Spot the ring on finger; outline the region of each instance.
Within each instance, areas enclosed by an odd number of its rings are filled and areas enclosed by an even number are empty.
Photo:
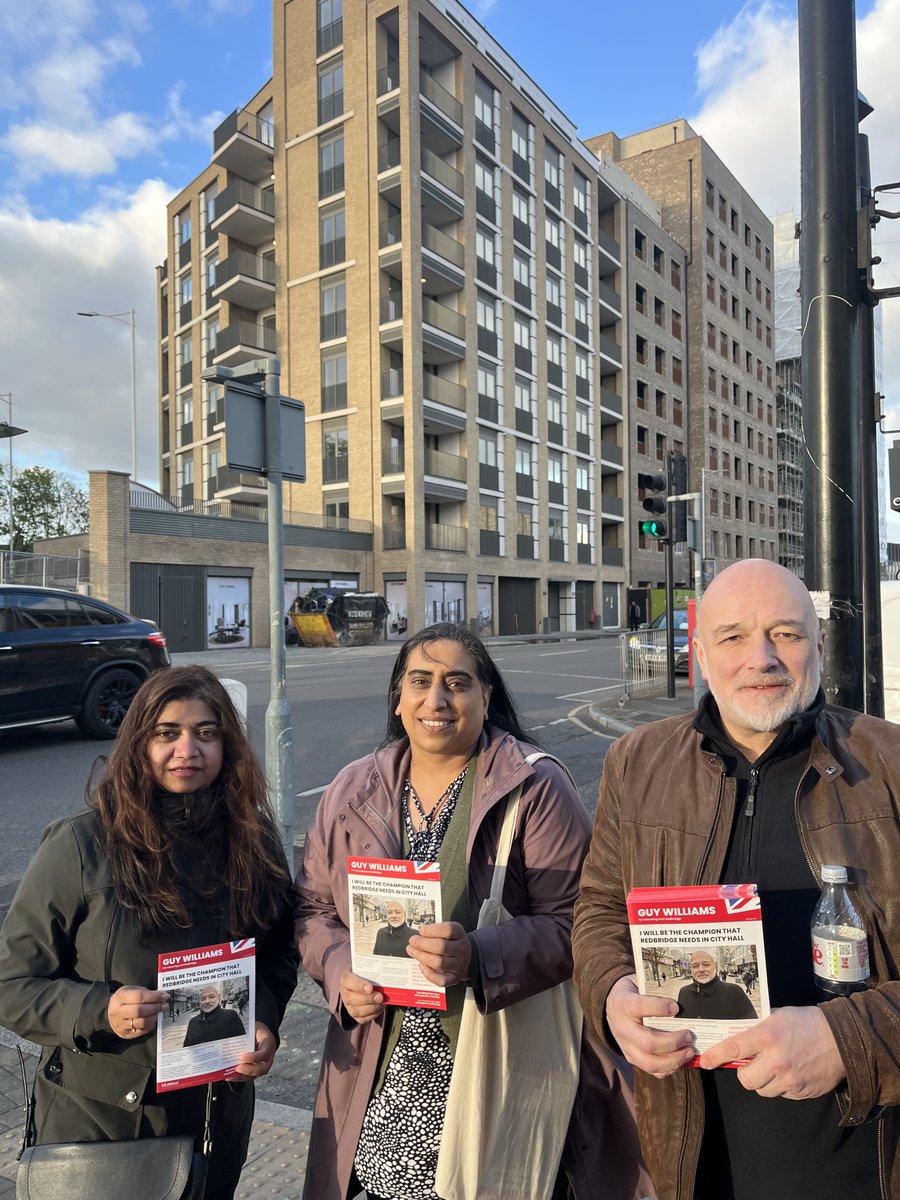
[[[133,1034],[137,1031],[136,1030],[135,1024],[133,1019],[132,1019],[130,1032]]]

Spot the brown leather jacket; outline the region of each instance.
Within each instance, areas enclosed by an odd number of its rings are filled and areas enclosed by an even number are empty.
[[[842,1056],[847,1078],[840,1090],[844,1125],[880,1120],[878,1172],[884,1200],[900,1200],[900,1069],[900,754],[900,726],[827,705],[819,717],[807,767],[793,801],[802,844],[815,879],[823,863],[846,864],[869,932],[871,986],[866,991],[821,1004]],[[585,864],[572,935],[575,975],[587,1021],[601,1041],[615,1045],[605,1020],[606,999],[614,982],[634,971],[624,898],[632,887],[719,883],[734,815],[736,786],[717,755],[703,751],[690,714],[642,726],[613,745],[606,756],[590,852]],[[704,1115],[700,1073],[686,1068],[662,1080],[635,1071],[638,1125],[646,1161],[661,1200],[691,1200],[703,1131]]]

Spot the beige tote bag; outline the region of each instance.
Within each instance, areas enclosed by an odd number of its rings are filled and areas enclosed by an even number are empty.
[[[571,979],[492,1014],[484,1015],[478,1010],[471,987],[466,992],[439,1154],[435,1190],[442,1200],[550,1200],[558,1170],[578,1083],[583,1014]],[[521,793],[521,785],[508,797],[489,898],[482,903],[477,928],[498,925],[512,918],[502,905],[503,889]],[[530,763],[546,755],[533,753],[528,759]]]

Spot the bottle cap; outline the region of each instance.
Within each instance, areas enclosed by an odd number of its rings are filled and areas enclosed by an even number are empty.
[[[823,865],[821,868],[821,878],[823,882],[830,883],[846,883],[848,879],[847,869],[845,866],[833,865]]]

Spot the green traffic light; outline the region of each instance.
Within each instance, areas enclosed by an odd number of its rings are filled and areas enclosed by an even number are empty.
[[[646,536],[657,538],[661,538],[666,536],[666,526],[665,522],[657,520],[645,520],[640,522],[640,532]]]

